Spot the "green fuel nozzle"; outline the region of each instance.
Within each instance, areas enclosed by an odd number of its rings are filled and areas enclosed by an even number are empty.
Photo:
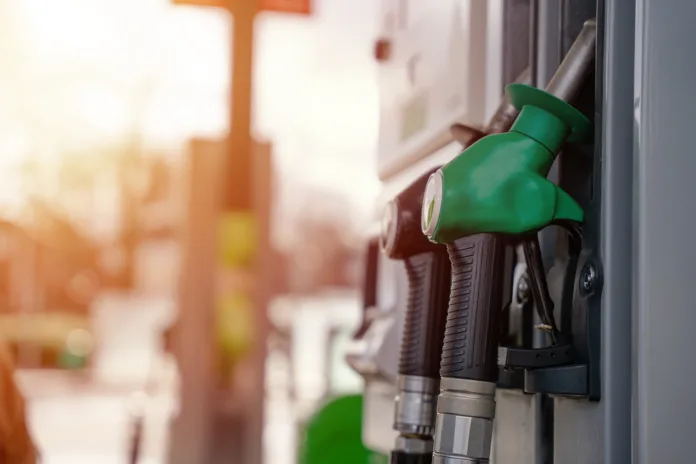
[[[584,115],[567,103],[542,90],[521,84],[511,84],[505,90],[513,105],[521,112],[508,133],[485,136],[431,176],[426,187],[422,212],[422,230],[432,242],[446,243],[460,237],[480,233],[493,233],[517,235],[537,230],[560,220],[583,221],[583,210],[568,194],[546,178],[553,161],[565,142],[584,141],[591,134],[591,123]]]
[[[588,138],[592,129],[591,122],[580,112],[566,102],[571,100],[584,81],[594,57],[596,38],[596,24],[588,20],[545,91],[521,84],[511,84],[505,89],[509,100],[520,113],[508,131],[482,137],[450,162],[431,175],[425,189],[421,213],[421,229],[430,241],[446,245],[452,266],[450,295],[440,368],[440,385],[433,450],[433,462],[489,462],[495,408],[495,395],[498,377],[498,343],[500,338],[505,276],[506,251],[512,237],[530,234],[556,222],[583,222],[584,211],[566,192],[545,178],[556,156],[566,142],[582,142]]]

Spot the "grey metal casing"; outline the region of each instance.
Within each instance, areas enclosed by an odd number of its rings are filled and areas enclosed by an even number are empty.
[[[570,400],[556,400],[556,462],[613,464],[692,463],[696,454],[693,423],[696,406],[693,378],[689,373],[693,328],[696,324],[692,290],[696,277],[693,229],[695,185],[696,159],[692,154],[694,97],[691,91],[696,74],[693,56],[691,24],[696,16],[696,4],[689,2],[670,3],[647,0],[632,2],[609,0],[605,1],[604,86],[602,137],[603,162],[602,249],[604,276],[602,319],[602,401],[596,404]]]
[[[693,310],[693,286],[696,276],[692,231],[694,186],[693,175],[696,170],[696,158],[691,154],[694,98],[690,92],[696,75],[689,27],[696,15],[696,4],[689,2],[666,5],[653,0],[630,2],[607,0],[605,5],[604,84],[602,139],[603,162],[602,247],[604,278],[602,317],[602,400],[598,405],[569,400],[556,400],[556,463],[648,464],[666,462],[677,464],[693,462],[696,448],[693,438],[696,399],[689,369],[696,314]]]
[[[694,109],[696,102],[693,91],[696,74],[693,25],[696,18],[696,5],[693,1],[671,2],[652,0],[637,0],[636,5],[635,101],[633,187],[634,235],[632,388],[633,406],[633,464],[667,463],[684,464],[695,462],[696,448],[694,419],[696,414],[696,390],[692,365],[694,332],[696,321],[693,287],[696,280],[696,249],[694,245],[694,222],[696,218],[696,197],[694,141]]]
[[[526,394],[518,390],[506,390],[498,389],[496,393],[496,419],[494,423],[494,429],[491,456],[491,464],[540,464],[543,455],[539,440],[541,419],[538,395]]]

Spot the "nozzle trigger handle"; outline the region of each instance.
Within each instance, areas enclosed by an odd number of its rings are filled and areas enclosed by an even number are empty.
[[[403,375],[439,378],[440,359],[446,322],[451,270],[450,262],[445,246],[438,246],[439,251],[421,253],[404,260],[409,283],[409,289],[399,367],[399,373]]]
[[[456,240],[447,246],[452,267],[452,279],[445,333],[442,351],[440,377],[457,378],[495,382],[498,374],[497,355],[502,310],[506,243],[502,236],[495,234],[478,234]]]

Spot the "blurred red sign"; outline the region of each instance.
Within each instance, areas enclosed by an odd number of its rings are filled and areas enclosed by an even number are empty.
[[[260,10],[284,13],[307,15],[311,15],[311,0],[259,0]]]
[[[172,4],[177,5],[195,6],[202,7],[228,8],[230,4],[230,0],[170,0]]]
[[[259,10],[266,11],[292,14],[311,15],[311,4],[312,0],[259,0]],[[205,7],[230,8],[235,0],[170,0],[173,5],[183,5]]]

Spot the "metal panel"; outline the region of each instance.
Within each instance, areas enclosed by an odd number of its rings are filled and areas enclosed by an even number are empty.
[[[537,25],[538,43],[538,48],[536,68],[536,81],[532,84],[541,88],[545,87],[553,75],[561,60],[561,4],[558,0],[532,0],[537,2],[538,6],[538,21]]]
[[[604,445],[602,462],[609,464],[630,462],[631,432],[631,329],[632,292],[631,275],[633,269],[631,233],[633,227],[631,202],[633,193],[633,182],[628,174],[633,168],[633,160],[629,153],[633,134],[632,114],[633,100],[631,81],[633,77],[634,2],[612,0],[605,2],[604,15],[604,33],[597,40],[604,57],[598,70],[602,80],[602,123],[601,127],[602,173],[602,184],[601,251],[605,284],[603,289],[602,322],[602,398],[601,406],[602,416],[591,425],[603,424]]]
[[[615,0],[607,0],[603,17],[598,17],[600,28],[599,51],[604,50],[604,58],[600,63],[602,98],[598,101],[603,109],[597,134],[602,152],[602,169],[601,220],[601,249],[604,278],[602,316],[602,401],[593,404],[583,400],[556,399],[555,412],[555,462],[566,464],[618,464],[631,462],[631,417],[630,413],[631,389],[631,289],[632,181],[632,153],[633,67],[634,3]],[[675,462],[655,455],[655,460],[646,462]],[[601,34],[602,28],[606,32],[602,40]]]
[[[496,393],[496,420],[494,424],[494,431],[491,455],[491,463],[496,464],[534,464],[539,462],[537,456],[540,456],[537,438],[540,432],[538,429],[539,419],[538,395],[529,395],[520,391],[499,389]]]
[[[692,365],[695,318],[693,285],[696,281],[696,249],[694,245],[694,219],[696,215],[696,196],[694,142],[694,109],[696,102],[693,91],[696,74],[693,45],[693,22],[696,17],[696,2],[666,2],[655,0],[638,0],[637,6],[636,35],[635,132],[634,163],[635,259],[633,319],[634,323],[633,378],[634,417],[633,462],[637,464],[652,464],[658,462],[685,464],[694,462],[696,443],[694,439],[694,417],[696,402]]]
[[[380,137],[378,161],[380,178],[386,179],[453,141],[448,127],[455,121],[481,127],[497,103],[502,91],[503,0],[443,0],[436,2],[425,0],[383,0],[382,36],[391,43],[389,57],[380,64]]]
[[[387,455],[391,452],[398,434],[393,428],[393,423],[395,404],[394,399],[397,394],[397,389],[394,383],[377,378],[369,378],[365,380],[363,415],[363,429],[362,434],[363,442],[368,449]]]
[[[503,42],[503,69],[502,76],[503,82],[512,82],[522,74],[529,64],[530,34],[530,0],[504,0],[503,23],[503,29],[504,33],[502,38]]]

